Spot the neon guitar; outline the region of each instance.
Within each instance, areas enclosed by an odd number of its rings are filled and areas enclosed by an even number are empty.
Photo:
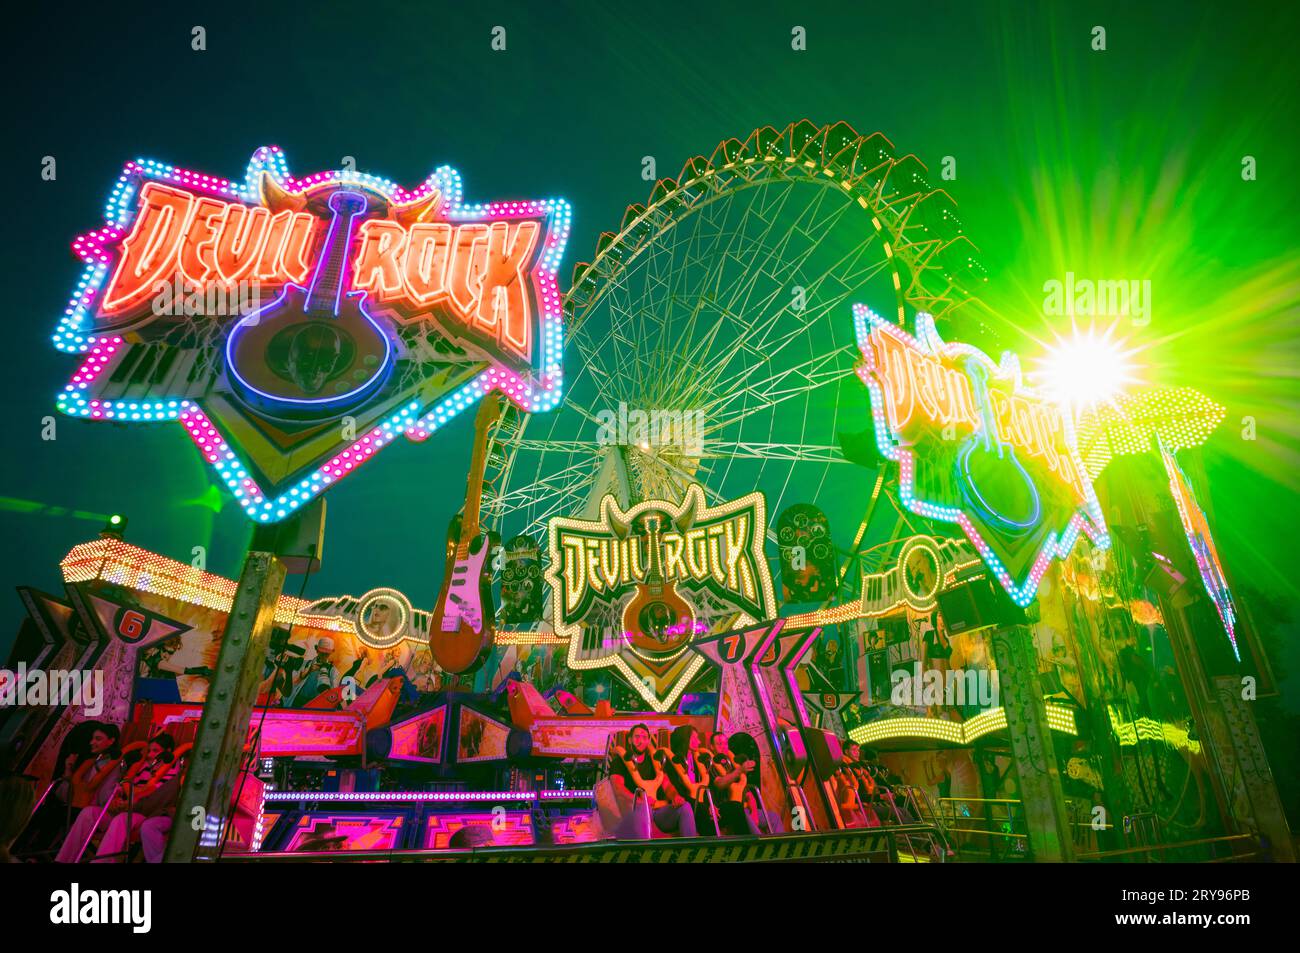
[[[993,413],[987,368],[973,360],[966,364],[981,414],[982,428],[967,438],[956,455],[955,468],[957,482],[971,506],[987,521],[1008,535],[1023,534],[1037,526],[1041,513],[1041,501],[1033,480],[1017,458],[1014,447],[1000,437]]]
[[[225,344],[229,381],[242,398],[257,406],[298,415],[317,415],[365,400],[383,384],[393,363],[393,345],[379,324],[365,310],[365,292],[344,292],[342,277],[348,266],[355,221],[368,207],[364,194],[343,189],[330,194],[328,204],[333,216],[308,288],[288,283],[275,301],[242,319],[231,331]]]
[[[446,673],[459,674],[473,672],[484,662],[493,642],[494,612],[491,589],[491,535],[479,532],[479,511],[486,460],[488,432],[501,414],[500,396],[494,393],[484,398],[475,419],[475,439],[463,514],[453,519],[449,530],[444,577],[430,622],[430,646],[435,661]]]
[[[637,592],[625,608],[623,614],[624,636],[634,648],[660,653],[678,648],[694,634],[694,613],[690,605],[676,592],[675,584],[664,580],[660,515],[648,514],[642,517],[647,533],[647,568],[644,583],[637,583]]]

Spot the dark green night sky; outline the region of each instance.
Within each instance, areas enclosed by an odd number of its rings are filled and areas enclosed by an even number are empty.
[[[130,516],[130,541],[187,562],[195,545],[208,547],[210,570],[235,575],[249,534],[239,507],[213,494],[211,476],[178,426],[126,427],[59,420],[58,440],[41,440],[41,423],[74,365],[48,342],[80,268],[69,249],[71,238],[100,224],[106,193],[128,157],[150,157],[218,175],[238,176],[257,145],[279,144],[297,173],[336,168],[347,154],[364,170],[412,185],[444,162],[461,170],[469,200],[563,196],[576,210],[565,269],[589,257],[599,231],[616,227],[626,204],[646,200],[640,159],[653,154],[663,176],[727,138],[803,117],[879,131],[936,170],[943,155],[957,158],[958,178],[947,183],[989,273],[986,302],[1029,336],[1045,334],[1038,312],[1042,283],[1066,270],[1152,279],[1157,310],[1143,337],[1152,383],[1195,386],[1228,407],[1228,419],[1205,450],[1222,555],[1243,592],[1262,591],[1278,604],[1261,615],[1281,621],[1297,614],[1292,543],[1300,534],[1293,469],[1299,464],[1296,229],[1297,15],[1290,4],[773,4],[406,4],[311,4],[301,14],[250,3],[183,12],[103,8],[83,14],[29,11],[13,31],[23,47],[8,64],[10,192],[5,258],[10,301],[3,387],[6,461],[0,489],[0,579],[55,590],[59,557],[93,534],[110,511]],[[325,569],[309,583],[309,596],[395,585],[420,605],[433,600],[446,523],[460,503],[472,424],[467,414],[426,444],[402,444],[331,493]],[[5,644],[23,614],[11,589],[2,614]],[[490,50],[490,30],[499,23],[508,30],[508,52]],[[208,51],[190,50],[190,29],[206,27]],[[1242,182],[1243,155],[1258,158],[1258,180]],[[790,30],[806,27],[808,50],[791,51]],[[1107,27],[1106,51],[1089,47],[1094,24]],[[45,155],[58,159],[57,181],[40,180]],[[1240,437],[1246,416],[1256,418],[1257,440]]]

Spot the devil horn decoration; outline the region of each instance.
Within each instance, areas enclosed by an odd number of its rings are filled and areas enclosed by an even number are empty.
[[[693,487],[687,491],[682,510],[674,520],[674,524],[679,533],[684,534],[694,523],[700,497]]]
[[[393,218],[405,227],[422,222],[432,218],[440,206],[442,197],[440,191],[435,190],[430,192],[428,196],[403,205],[397,206],[393,209]]]
[[[260,177],[260,190],[263,204],[275,214],[285,210],[296,212],[302,212],[306,205],[306,200],[303,196],[288,192],[267,172],[263,171]]]

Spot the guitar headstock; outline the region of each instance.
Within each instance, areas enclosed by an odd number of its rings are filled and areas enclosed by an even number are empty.
[[[341,190],[331,194],[328,200],[328,205],[331,210],[343,215],[356,215],[365,211],[368,205],[366,197],[359,192],[348,190]]]
[[[660,532],[662,524],[662,518],[660,514],[654,513],[645,513],[640,519],[643,530],[647,536],[655,536]]]

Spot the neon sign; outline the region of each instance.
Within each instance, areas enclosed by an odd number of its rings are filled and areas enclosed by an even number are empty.
[[[1051,560],[1068,554],[1082,531],[1100,548],[1110,544],[1089,475],[1079,459],[1071,419],[1022,384],[1018,358],[1007,352],[997,364],[975,347],[942,341],[929,314],[917,314],[915,337],[860,305],[853,306],[858,344],[864,360],[858,371],[870,394],[878,448],[883,456],[900,464],[900,498],[912,512],[935,521],[957,524],[1017,605],[1029,605]]]
[[[443,166],[413,191],[369,174],[346,170],[293,178],[279,149],[267,146],[255,152],[242,180],[226,180],[146,160],[128,162],[108,201],[106,226],[78,238],[72,246],[87,266],[53,338],[56,348],[86,357],[56,401],[63,412],[86,419],[134,422],[180,421],[249,516],[264,523],[284,518],[400,436],[420,441],[494,388],[501,390],[526,412],[546,411],[558,404],[562,385],[562,302],[556,276],[569,232],[570,208],[562,199],[465,204],[459,174]],[[233,315],[209,310],[205,302],[246,299],[234,289],[254,286],[258,306]],[[194,291],[183,308],[158,306],[181,287]]]
[[[960,570],[979,563],[979,558],[964,539],[937,539],[926,536],[912,536],[904,541],[892,565],[882,571],[863,575],[860,617],[875,618],[894,613],[906,607],[918,612],[927,612],[935,607],[937,595],[945,585],[950,585]]]
[[[552,591],[555,633],[569,642],[567,662],[572,669],[614,668],[658,711],[668,710],[705,661],[688,650],[695,640],[722,627],[749,624],[775,615],[774,590],[763,547],[767,526],[765,498],[757,492],[715,507],[706,505],[701,487],[692,484],[680,503],[651,500],[622,511],[612,495],[603,498],[597,521],[554,517],[549,523],[549,563],[545,578]]]
[[[1241,659],[1235,634],[1236,620],[1234,601],[1212,536],[1206,514],[1197,502],[1192,486],[1171,451],[1162,445],[1161,454],[1170,482],[1170,489],[1186,536],[1204,586],[1221,620],[1237,661]]]

